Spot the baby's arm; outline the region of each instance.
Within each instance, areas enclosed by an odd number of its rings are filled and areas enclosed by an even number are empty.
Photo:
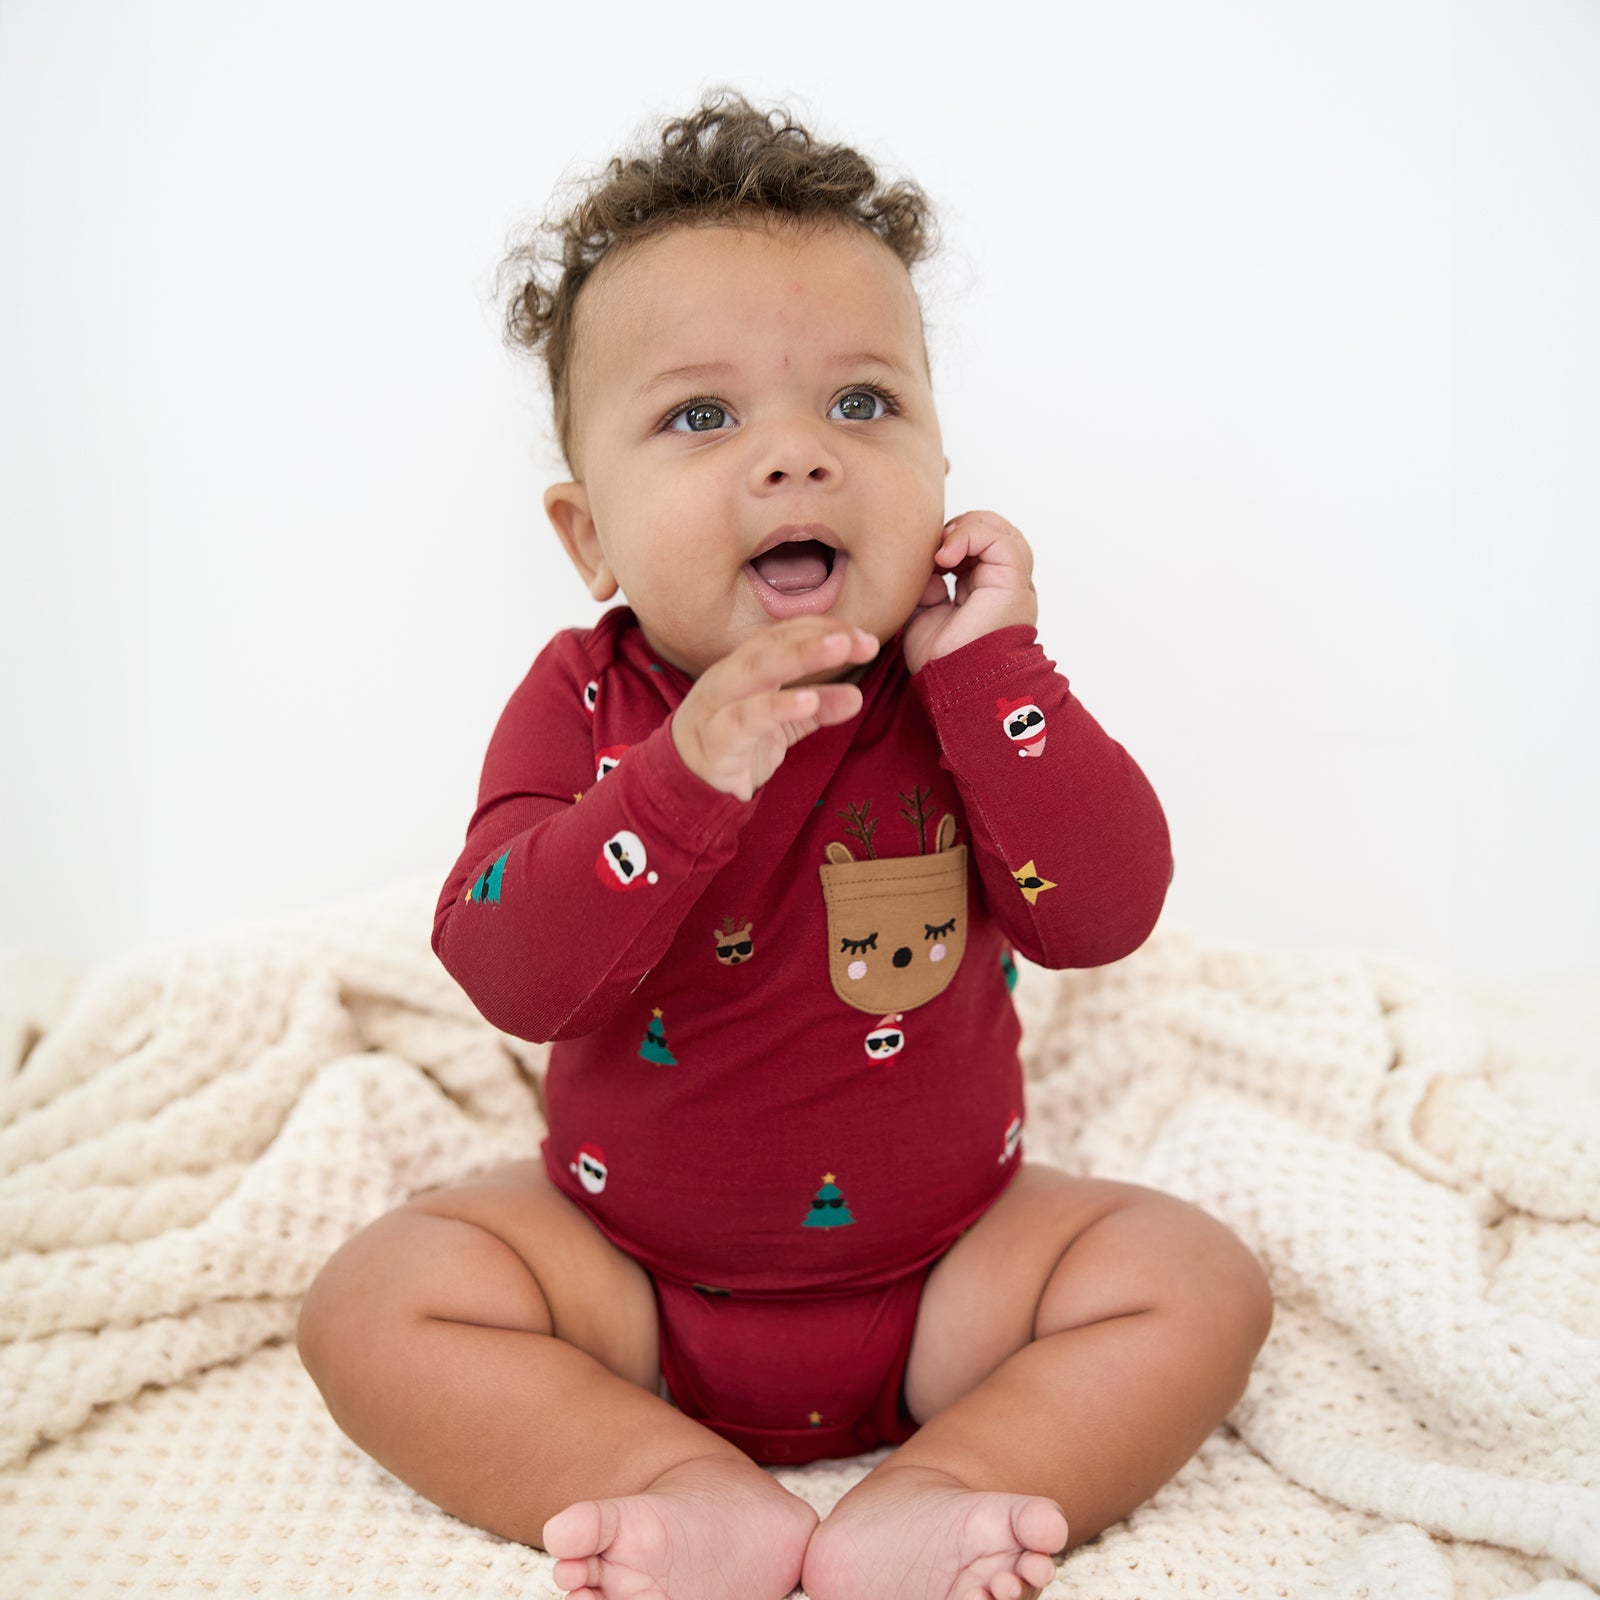
[[[1119,959],[1142,945],[1158,918],[1173,873],[1168,832],[1160,803],[1138,766],[1079,703],[1034,638],[1030,553],[1020,533],[992,513],[969,513],[951,523],[939,564],[957,566],[955,601],[933,596],[907,630],[908,661],[918,645],[913,684],[938,733],[942,760],[961,792],[990,911],[1022,954],[1048,967],[1090,967]],[[945,558],[959,548],[958,565]]]
[[[592,669],[572,633],[560,635],[542,652],[505,707],[486,753],[477,803],[462,852],[443,889],[435,915],[432,948],[486,1018],[509,1033],[532,1040],[576,1037],[599,1026],[665,952],[684,916],[714,872],[731,856],[748,805],[709,791],[678,759],[666,723],[630,748],[616,767],[596,782],[592,720],[582,697]]]
[[[733,853],[754,794],[798,738],[860,710],[859,689],[834,683],[796,691],[780,685],[871,656],[876,640],[852,638],[818,619],[805,617],[768,631],[704,673],[669,721],[635,744],[601,782],[594,779],[592,725],[582,699],[590,668],[572,634],[561,635],[541,654],[503,712],[485,759],[476,812],[436,910],[432,947],[485,1017],[505,1031],[534,1041],[578,1037],[603,1024],[666,953],[686,914]]]

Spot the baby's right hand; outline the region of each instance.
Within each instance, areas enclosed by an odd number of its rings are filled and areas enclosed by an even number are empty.
[[[868,632],[820,617],[800,617],[781,622],[741,645],[700,675],[669,724],[674,744],[688,768],[717,790],[747,800],[773,775],[790,747],[809,734],[857,715],[862,705],[861,691],[852,683],[824,683],[790,688],[782,686],[850,664],[864,664],[878,652],[878,640]]]

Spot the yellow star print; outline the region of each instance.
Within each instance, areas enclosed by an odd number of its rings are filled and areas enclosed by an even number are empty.
[[[808,1419],[812,1426],[816,1426],[821,1424],[822,1418],[821,1413],[814,1410],[809,1415]]]
[[[1040,893],[1057,886],[1054,882],[1043,878],[1037,871],[1034,859],[1030,859],[1021,868],[1013,870],[1013,876],[1020,890],[1030,905],[1035,904]]]

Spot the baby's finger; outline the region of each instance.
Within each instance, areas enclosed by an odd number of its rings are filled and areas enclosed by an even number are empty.
[[[822,704],[817,688],[803,687],[771,690],[743,697],[722,708],[707,724],[706,742],[715,760],[735,758],[775,730],[805,722],[816,717]]]
[[[862,690],[854,684],[829,684],[815,686],[814,691],[819,697],[815,715],[819,726],[830,726],[850,719],[860,712],[863,702]]]
[[[952,565],[963,558],[1012,568],[1031,577],[1033,559],[1031,548],[1020,530],[996,513],[979,511],[964,513],[945,526],[948,546],[961,550],[957,559],[946,564]]]
[[[776,689],[741,699],[720,711],[711,725],[713,740],[726,740],[731,749],[759,740],[779,727],[792,731],[796,724],[812,722],[806,732],[847,719],[860,711],[862,700],[861,690],[853,684],[829,684]]]
[[[702,680],[712,679],[707,691],[720,704],[728,704],[848,663],[869,661],[879,648],[876,638],[864,630],[822,618],[796,618],[776,626],[741,646],[703,675]]]

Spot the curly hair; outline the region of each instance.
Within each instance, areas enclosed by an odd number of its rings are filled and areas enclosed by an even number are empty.
[[[908,179],[884,186],[873,163],[849,145],[820,143],[781,106],[763,112],[729,89],[711,92],[693,112],[659,127],[659,149],[644,147],[612,159],[565,214],[547,219],[501,261],[498,292],[512,284],[503,326],[506,344],[542,356],[548,377],[557,437],[566,460],[572,464],[571,370],[577,302],[585,285],[605,258],[669,229],[757,221],[804,226],[857,225],[876,235],[909,270],[935,252],[938,234],[928,197]]]

